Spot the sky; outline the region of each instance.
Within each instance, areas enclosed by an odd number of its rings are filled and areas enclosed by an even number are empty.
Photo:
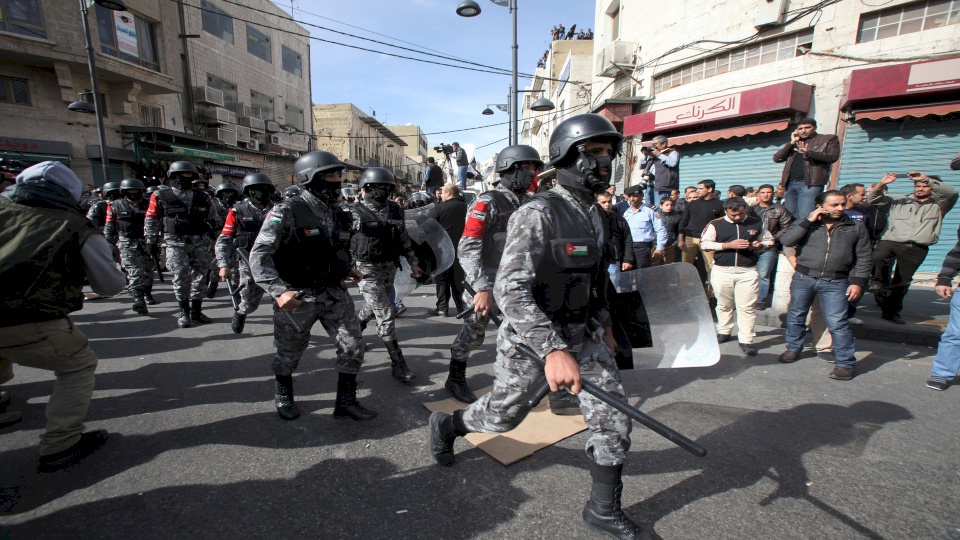
[[[447,63],[457,63],[435,57],[444,55],[507,70],[505,75],[475,72],[392,57],[311,40],[312,99],[314,103],[350,103],[388,125],[417,124],[426,133],[501,124],[497,126],[451,134],[427,135],[431,148],[441,143],[475,144],[477,161],[488,159],[507,145],[507,114],[496,110],[492,117],[480,113],[489,104],[505,104],[510,83],[512,20],[509,10],[488,0],[476,0],[483,10],[477,17],[459,17],[455,11],[459,0],[280,0],[273,3],[290,12],[292,2],[294,18],[299,21],[426,52],[419,54],[349,37],[307,26],[314,37],[402,55]],[[595,3],[591,0],[518,0],[518,72],[534,73],[536,63],[550,45],[550,29],[561,22],[568,30],[575,23],[578,29],[592,28]],[[521,89],[529,84],[529,80],[521,77],[518,82]]]

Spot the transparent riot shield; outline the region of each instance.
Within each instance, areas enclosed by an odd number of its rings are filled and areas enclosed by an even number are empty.
[[[434,277],[450,268],[454,262],[456,254],[453,244],[445,230],[434,218],[424,218],[419,223],[415,220],[407,219],[405,223],[407,231],[422,270],[430,276]],[[398,269],[394,279],[395,299],[398,303],[413,291],[419,285],[418,281],[410,276],[411,268],[405,259],[401,259],[401,265]]]
[[[652,347],[633,348],[634,367],[643,369],[658,368],[704,367],[715,364],[720,359],[720,352],[716,337],[716,330],[702,282],[694,266],[689,264],[677,263],[629,271],[616,271],[611,274],[611,281],[617,294],[610,301],[620,317],[638,316],[648,324]],[[634,293],[639,293],[642,303],[636,302]],[[630,302],[624,305],[617,302]]]

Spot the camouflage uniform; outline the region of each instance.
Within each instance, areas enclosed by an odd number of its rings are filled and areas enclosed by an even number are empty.
[[[509,222],[506,245],[494,288],[494,297],[505,317],[498,333],[496,379],[493,389],[467,408],[463,414],[463,423],[470,432],[499,433],[509,431],[519,424],[529,411],[525,401],[545,379],[543,367],[519,354],[514,347],[521,342],[530,345],[542,358],[555,349],[566,349],[579,361],[581,376],[621,399],[625,396],[613,355],[602,339],[603,329],[611,325],[606,299],[589,302],[586,323],[559,323],[551,320],[542,307],[534,286],[543,275],[538,277],[537,270],[558,247],[551,244],[551,240],[568,237],[561,229],[573,227],[584,230],[576,242],[594,253],[603,251],[608,234],[603,222],[602,209],[593,202],[592,196],[579,196],[560,185],[551,190],[551,194],[561,199],[573,220],[554,215],[554,209],[540,195],[520,208]],[[631,424],[628,417],[583,391],[580,398],[585,420],[592,432],[586,446],[587,455],[600,466],[622,465],[630,445]],[[563,312],[570,309],[571,293],[558,294],[554,286],[538,293],[562,305],[553,307]],[[597,279],[602,279],[605,265],[601,263]],[[596,288],[604,288],[600,282],[592,284]]]
[[[86,217],[94,226],[99,232],[103,233],[106,221],[107,213],[107,209],[109,204],[107,200],[103,199],[94,201],[87,212]]]
[[[389,298],[389,292],[392,288],[400,257],[404,257],[411,267],[419,263],[413,252],[410,239],[406,229],[403,211],[396,203],[389,201],[386,206],[378,207],[372,202],[357,203],[351,207],[353,215],[353,236],[351,248],[356,259],[356,268],[364,275],[359,284],[359,289],[366,302],[359,315],[361,320],[368,320],[375,316],[378,334],[385,342],[396,341],[395,323],[396,310]],[[373,238],[368,234],[372,227],[380,229],[389,229],[387,240]]]
[[[219,240],[219,234],[217,238],[211,245],[210,264],[208,283],[209,287],[216,288],[215,284],[220,281],[219,274],[220,267],[229,267],[233,272],[232,285],[237,286],[240,281],[237,274],[238,266],[237,256],[235,252],[230,253],[229,265],[221,265],[216,245]],[[216,220],[213,224],[214,231],[221,231],[225,225],[226,220],[231,208],[225,205],[222,200],[214,196],[212,200],[216,215]]]
[[[155,263],[145,244],[144,231],[144,220],[149,204],[144,198],[134,204],[122,197],[108,204],[104,232],[106,239],[119,248],[121,261],[127,277],[128,291],[133,297],[149,292],[153,284],[153,275]]]
[[[353,301],[342,282],[346,276],[352,262],[346,247],[349,235],[349,214],[327,205],[307,189],[302,194],[277,204],[267,215],[250,253],[251,270],[256,282],[275,298],[288,291],[306,290],[301,305],[291,312],[284,312],[275,303],[274,310],[274,341],[277,352],[272,364],[275,375],[288,376],[294,372],[308,344],[311,328],[318,320],[335,341],[337,350],[337,372],[356,375],[363,361],[364,349]],[[295,280],[309,279],[315,282],[311,285],[294,281],[278,252],[282,250],[293,250],[299,257],[295,264],[301,263],[311,276]],[[305,239],[333,235],[329,240],[340,247],[335,252],[313,253],[298,250]],[[297,212],[309,211],[319,227],[305,227]],[[326,272],[315,270],[314,265],[329,265]],[[291,323],[290,316],[301,326],[301,332]]]
[[[249,250],[272,206],[268,204],[263,210],[258,209],[249,199],[237,203],[228,212],[220,235],[215,246],[217,263],[220,268],[231,268],[234,276],[231,280],[238,281],[241,286],[238,312],[245,315],[252,313],[257,309],[264,293],[254,280],[251,270],[244,259],[237,256],[237,249]]]
[[[503,252],[507,222],[512,214],[530,197],[525,193],[520,198],[510,190],[498,186],[495,190],[480,195],[468,211],[465,229],[458,246],[458,255],[460,264],[464,271],[466,283],[475,291],[493,290],[494,282]],[[466,362],[471,352],[483,345],[487,325],[491,314],[498,313],[495,309],[486,316],[475,312],[467,316],[459,333],[451,346],[452,361]],[[472,295],[464,291],[464,303],[472,303]]]
[[[198,217],[203,216],[203,222],[193,223],[194,231],[203,230],[198,234],[177,234],[173,227],[166,224],[163,225],[166,254],[166,265],[173,275],[173,288],[178,301],[195,300],[202,299],[207,285],[212,243],[211,232],[218,219],[210,195],[198,189],[184,190],[176,188],[169,190],[158,191],[152,194],[145,222],[145,234],[147,238],[156,238],[161,229],[162,221],[173,222],[174,218],[166,207],[168,203],[158,201],[158,197],[164,197],[168,193],[181,201],[190,213]]]

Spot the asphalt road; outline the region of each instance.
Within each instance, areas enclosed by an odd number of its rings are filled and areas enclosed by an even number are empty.
[[[72,538],[400,538],[455,539],[600,538],[578,523],[589,489],[583,432],[506,468],[461,439],[454,467],[436,466],[426,449],[428,414],[421,403],[443,398],[449,344],[458,328],[457,320],[426,317],[434,301],[429,293],[411,297],[397,327],[407,361],[420,377],[410,386],[391,380],[388,355],[371,328],[360,398],[380,416],[367,424],[332,418],[336,376],[331,341],[324,335],[314,337],[294,380],[303,417],[290,423],[279,419],[272,406],[270,306],[252,315],[242,336],[229,331],[230,304],[223,292],[205,308],[215,324],[178,330],[170,286],[160,286],[151,318],[133,315],[126,297],[92,301],[72,317],[89,338],[101,361],[87,428],[106,428],[112,435],[105,447],[68,471],[44,475],[35,473],[36,447],[53,375],[18,366],[8,389],[25,420],[0,432],[0,539]],[[775,358],[783,350],[780,330],[759,328],[760,356],[743,358],[735,342],[722,345],[723,359],[711,368],[623,372],[628,392],[644,411],[698,441],[710,451],[705,459],[690,455],[637,425],[625,473],[624,510],[656,538],[960,538],[960,387],[937,393],[924,387],[934,349],[866,341],[858,341],[859,376],[848,383],[828,379],[829,364],[806,354],[797,364],[780,365]],[[471,386],[478,389],[491,383],[494,335],[491,331],[468,371]]]

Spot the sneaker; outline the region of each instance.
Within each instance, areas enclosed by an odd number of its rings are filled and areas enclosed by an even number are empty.
[[[722,344],[728,342],[732,340],[732,336],[729,334],[722,334],[718,333],[717,338],[718,344]]]
[[[778,360],[783,363],[792,363],[796,361],[799,357],[799,352],[792,351],[788,349],[779,356]]]
[[[935,390],[942,391],[946,389],[951,384],[951,380],[945,377],[939,376],[931,376],[925,383],[927,387]]]
[[[769,304],[764,302],[756,302],[754,310],[759,311],[765,310],[769,308]]]
[[[748,343],[740,343],[740,347],[743,353],[747,356],[756,356],[758,353],[756,348],[752,344]]]
[[[854,325],[863,325],[863,320],[859,318],[855,317],[852,317],[848,318],[848,323]]]
[[[836,380],[845,381],[851,380],[854,376],[854,369],[850,368],[844,368],[839,366],[835,366],[829,374],[829,378]]]
[[[401,303],[395,306],[396,310],[396,316],[398,317],[407,311],[407,307]]]
[[[906,321],[901,318],[898,314],[888,316],[882,316],[883,319],[894,324],[901,325],[905,325]]]
[[[94,452],[98,449],[106,442],[108,434],[106,430],[95,430],[87,432],[81,434],[79,441],[67,449],[50,455],[40,456],[37,471],[40,473],[58,471],[80,461]]]

